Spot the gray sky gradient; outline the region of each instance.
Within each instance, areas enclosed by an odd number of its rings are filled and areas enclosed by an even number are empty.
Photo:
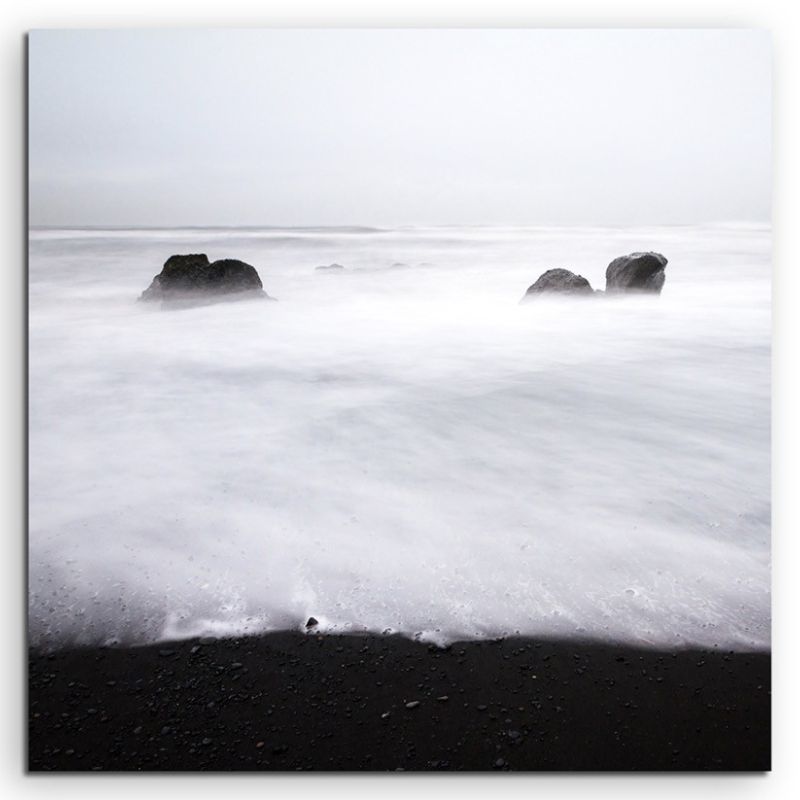
[[[771,186],[771,61],[769,36],[765,31],[373,30],[188,30],[35,31],[29,37],[30,224],[35,225],[181,226],[186,225],[666,224],[769,219]]]

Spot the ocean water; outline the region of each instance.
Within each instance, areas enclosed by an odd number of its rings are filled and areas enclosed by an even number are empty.
[[[667,647],[695,644],[741,649],[770,647],[770,229],[758,225],[654,228],[541,228],[33,230],[29,239],[29,628],[32,643],[49,647],[301,628],[312,614],[322,630],[398,632],[435,642],[516,634],[594,638]],[[168,311],[135,301],[170,254],[193,252],[242,259],[256,266],[274,302],[244,302]],[[657,250],[669,259],[662,296],[517,304],[527,287],[548,267],[569,267],[602,289],[607,262],[635,250]],[[314,271],[333,261],[347,267],[341,274]]]

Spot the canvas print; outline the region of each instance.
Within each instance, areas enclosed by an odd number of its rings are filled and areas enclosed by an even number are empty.
[[[745,30],[233,30],[36,30],[28,35],[29,234],[28,271],[28,768],[32,771],[764,771],[770,768],[770,457],[771,85],[769,33]]]

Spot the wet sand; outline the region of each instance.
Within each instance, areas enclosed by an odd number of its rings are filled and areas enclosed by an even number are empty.
[[[622,770],[761,771],[770,770],[770,653],[736,653],[717,650],[652,650],[605,644],[511,638],[493,642],[464,642],[443,650],[396,636],[348,636],[287,632],[241,639],[189,640],[145,647],[89,648],[29,654],[29,769],[33,771],[342,770],[618,771]]]

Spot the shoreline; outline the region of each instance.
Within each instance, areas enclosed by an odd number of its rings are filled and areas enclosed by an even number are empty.
[[[440,771],[765,771],[770,769],[770,653],[700,649],[656,650],[609,643],[517,637],[455,643],[444,649],[400,636],[279,632],[244,638],[183,640],[136,647],[96,647],[45,652],[29,650],[28,721],[28,770],[33,771]]]

